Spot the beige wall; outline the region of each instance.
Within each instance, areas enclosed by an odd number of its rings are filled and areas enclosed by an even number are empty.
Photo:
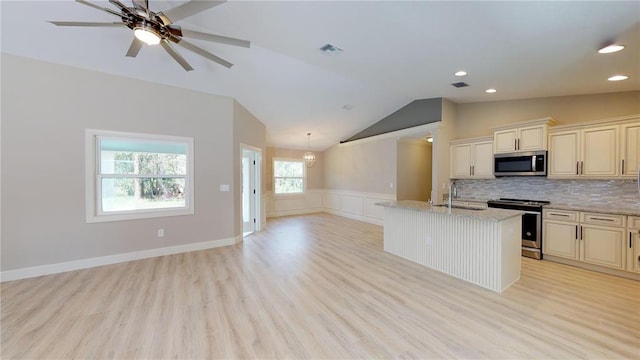
[[[491,128],[503,125],[547,117],[553,117],[558,121],[557,125],[583,122],[640,113],[640,91],[627,92],[540,98],[504,101],[456,104],[455,138],[460,139],[490,135],[494,134]]]
[[[233,154],[234,162],[234,184],[233,191],[236,205],[234,217],[235,223],[235,233],[239,235],[242,231],[242,163],[241,148],[243,144],[261,150],[261,156],[264,156],[266,151],[265,138],[266,127],[262,123],[245,108],[241,104],[234,100],[233,103],[233,118],[234,150]],[[265,192],[265,164],[262,160],[260,172],[262,181],[262,191]]]
[[[235,142],[246,141],[261,146],[259,124],[229,98],[212,95],[3,54],[2,59],[2,140],[2,217],[1,258],[3,271],[21,268],[206,241],[232,238],[240,234],[237,224],[240,204],[234,191],[220,193],[219,184],[230,184],[233,190],[239,182],[233,155],[240,152]],[[85,222],[85,165],[84,140],[86,128],[194,137],[195,147],[195,215],[89,224]],[[241,130],[238,138],[234,141],[234,119]],[[158,228],[165,229],[165,236],[159,239],[156,234]],[[247,137],[256,129],[256,138]]]
[[[304,154],[308,150],[282,149],[284,148],[267,147],[266,151],[265,172],[265,191],[273,191],[273,158],[279,158],[298,159],[302,160]],[[316,157],[316,162],[312,168],[306,168],[306,188],[310,190],[323,188],[323,153],[314,150]]]
[[[335,190],[345,190],[372,193],[396,194],[396,138],[391,138],[376,140],[362,140],[333,146],[324,152],[324,188]]]
[[[431,198],[432,172],[432,145],[425,141],[399,141],[397,144],[397,189],[396,200],[415,200],[426,201]]]

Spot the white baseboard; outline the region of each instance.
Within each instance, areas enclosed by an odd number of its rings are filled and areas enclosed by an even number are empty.
[[[267,217],[271,218],[274,217],[290,216],[295,215],[301,215],[324,212],[324,208],[310,208],[308,209],[297,209],[293,210],[277,211],[268,212]]]
[[[242,235],[236,237],[196,243],[173,246],[112,255],[65,262],[11,270],[0,272],[0,282],[4,282],[29,278],[83,269],[125,262],[149,258],[202,250],[236,244],[243,240]]]
[[[381,220],[369,217],[363,216],[358,215],[342,211],[340,211],[324,208],[326,209],[323,209],[324,212],[357,220],[373,224],[382,226],[383,224],[383,220]]]

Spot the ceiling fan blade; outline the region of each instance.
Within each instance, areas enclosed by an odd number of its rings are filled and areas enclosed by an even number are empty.
[[[144,43],[137,38],[135,36],[126,54],[127,57],[136,57],[143,45],[143,44]]]
[[[81,22],[61,21],[48,21],[57,26],[70,26],[93,27],[125,27],[126,25],[120,22]]]
[[[208,1],[192,0],[176,7],[158,13],[159,16],[163,18],[163,21],[168,20],[168,23],[164,22],[166,26],[172,23],[183,19],[221,4],[227,1],[226,0],[218,1]]]
[[[250,42],[245,40],[222,36],[206,33],[201,32],[182,29],[182,36],[190,38],[203,40],[231,45],[236,46],[248,48],[250,47]]]
[[[132,2],[135,8],[138,9],[148,12],[148,0],[132,0]]]
[[[184,40],[178,39],[177,44],[182,47],[204,57],[219,64],[228,68],[232,68],[233,64],[217,56],[210,53],[205,50],[190,43]]]
[[[118,0],[109,0],[110,3],[115,5],[116,6],[124,13],[129,14],[133,14],[133,13],[130,8],[129,8]]]
[[[160,44],[167,51],[171,57],[183,67],[185,71],[190,71],[194,69],[189,65],[189,64],[171,45],[168,41],[163,39]]]
[[[110,13],[119,17],[121,16],[121,14],[111,9],[99,6],[100,5],[97,5],[85,0],[76,0],[76,2],[92,7],[96,9],[104,11]]]

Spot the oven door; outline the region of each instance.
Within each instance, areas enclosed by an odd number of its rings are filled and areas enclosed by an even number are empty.
[[[540,249],[541,247],[541,214],[537,212],[525,212],[522,217],[522,246],[531,248]]]

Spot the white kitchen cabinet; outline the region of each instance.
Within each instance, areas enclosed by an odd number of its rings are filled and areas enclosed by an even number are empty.
[[[626,231],[622,228],[607,227],[591,225],[581,225],[580,260],[589,263],[621,270],[625,270],[625,237]]]
[[[533,121],[523,124],[497,128],[494,129],[494,154],[500,153],[523,152],[542,150],[547,150],[547,130],[549,125],[556,121],[550,118],[548,118]]]
[[[637,176],[640,165],[640,122],[635,122],[637,123],[623,124],[620,128],[620,145],[621,167],[621,176],[634,178]]]
[[[451,142],[450,155],[451,153],[450,178],[455,179],[480,178],[493,178],[493,141],[489,138],[478,138],[474,139],[464,140]]]
[[[632,217],[630,216],[628,220],[628,229],[626,242],[627,250],[627,257],[626,270],[630,272],[640,273],[640,217]]]
[[[573,178],[586,177],[595,178],[602,177],[611,178],[619,176],[618,161],[618,139],[619,125],[610,125],[563,131],[550,131],[549,136],[548,178]]]
[[[619,270],[625,270],[626,258],[625,238],[626,233],[625,228],[626,216],[596,213],[543,209],[543,255],[550,255]]]
[[[577,260],[579,259],[577,231],[578,231],[578,227],[577,223],[562,222],[551,220],[544,220],[543,225],[543,255],[552,255]]]

